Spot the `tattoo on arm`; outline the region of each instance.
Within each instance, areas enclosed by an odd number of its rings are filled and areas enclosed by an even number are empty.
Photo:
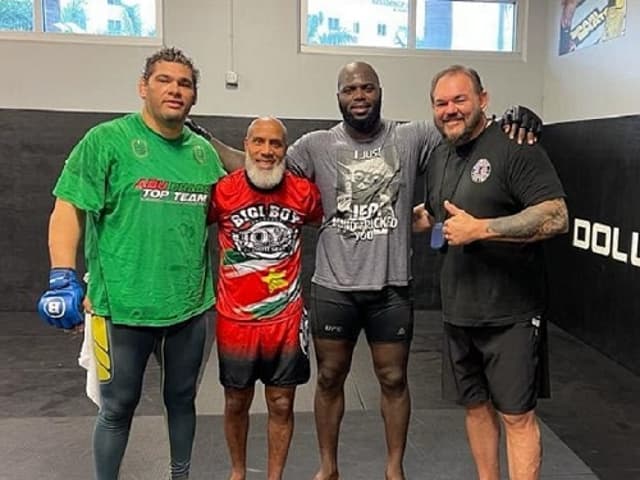
[[[564,199],[559,198],[542,202],[526,208],[517,214],[489,220],[487,228],[494,240],[521,242],[531,242],[545,239],[568,231],[568,213]]]

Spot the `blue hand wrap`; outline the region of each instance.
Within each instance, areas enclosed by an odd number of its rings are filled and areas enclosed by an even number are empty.
[[[77,275],[75,270],[68,268],[54,268],[50,270],[49,281],[49,288],[41,297],[38,303],[38,312],[41,318],[47,323],[58,328],[70,329],[83,322],[84,320],[82,301],[84,297],[84,288]]]

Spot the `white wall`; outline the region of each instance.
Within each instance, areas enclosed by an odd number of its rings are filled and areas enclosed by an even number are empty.
[[[543,113],[546,122],[551,123],[574,120],[640,114],[640,0],[627,0],[626,34],[623,36],[558,57],[559,29],[561,9],[560,0],[548,0],[548,32],[547,59],[545,68]]]
[[[465,63],[479,70],[492,99],[490,111],[499,113],[512,103],[520,103],[542,112],[543,75],[546,53],[544,36],[535,33],[545,31],[548,20],[546,1],[529,0],[527,30],[533,33],[526,46],[526,60],[502,60],[448,55],[433,57],[409,57],[302,54],[298,52],[298,8],[296,0],[234,0],[234,34],[233,51],[234,67],[240,76],[239,89],[227,90],[224,86],[224,73],[230,66],[230,0],[165,0],[165,44],[180,46],[193,56],[203,75],[200,101],[193,113],[243,116],[269,113],[284,117],[303,118],[339,118],[335,97],[337,72],[341,65],[356,58],[371,62],[380,74],[384,89],[384,115],[389,118],[406,120],[430,117],[426,95],[431,75],[452,63]],[[121,112],[139,109],[135,83],[145,57],[156,49],[151,47],[113,46],[90,44],[48,43],[0,40],[0,56],[3,60],[3,86],[0,90],[0,107],[16,108]]]

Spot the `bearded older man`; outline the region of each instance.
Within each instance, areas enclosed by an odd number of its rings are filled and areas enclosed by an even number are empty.
[[[217,336],[220,379],[225,391],[225,434],[231,459],[231,480],[244,480],[246,476],[246,455],[249,411],[254,395],[254,385],[257,380],[264,382],[268,416],[268,480],[280,480],[282,476],[293,431],[293,408],[296,386],[307,382],[310,376],[307,321],[301,294],[301,228],[304,223],[320,222],[322,215],[319,190],[311,181],[294,175],[285,169],[286,129],[279,119],[267,117],[255,119],[250,125],[244,141],[245,153],[245,168],[228,175],[214,187],[209,215],[210,222],[217,222],[220,256],[217,311]]]

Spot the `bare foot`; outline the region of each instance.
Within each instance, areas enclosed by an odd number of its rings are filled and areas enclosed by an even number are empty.
[[[339,480],[339,472],[335,471],[329,473],[325,473],[322,469],[320,469],[313,478],[313,480]]]
[[[385,480],[405,480],[404,472],[402,470],[398,471],[392,471],[388,468],[385,472]]]
[[[230,475],[229,480],[246,480],[246,474],[232,471]]]

